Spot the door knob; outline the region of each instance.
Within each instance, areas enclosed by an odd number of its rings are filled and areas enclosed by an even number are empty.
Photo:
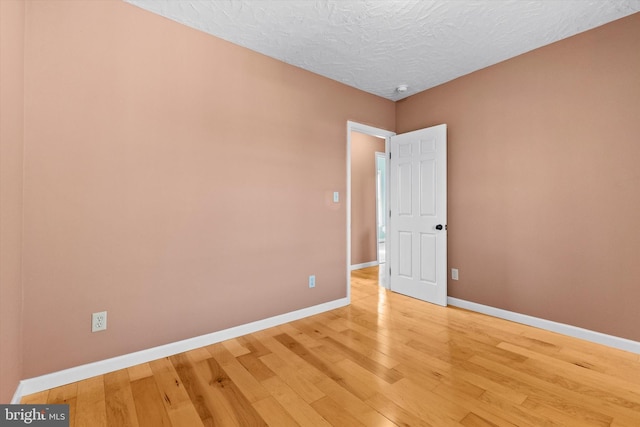
[[[439,224],[435,226],[436,230],[442,230],[443,228],[444,227],[440,224]]]

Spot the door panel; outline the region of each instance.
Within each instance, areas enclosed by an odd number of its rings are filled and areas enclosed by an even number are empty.
[[[436,214],[436,199],[435,201],[436,192],[433,185],[421,185],[425,182],[435,184],[435,175],[436,167],[433,159],[420,162],[420,184],[421,182],[420,191],[421,191],[420,198],[420,216],[432,216]]]
[[[422,256],[420,257],[421,263],[420,280],[431,283],[436,282],[437,278],[436,257],[437,247],[436,239],[433,234],[425,233],[421,233],[421,242],[420,252]]]
[[[447,208],[446,203],[446,124],[391,137],[390,144],[391,157],[389,174],[391,219],[389,238],[390,286],[391,290],[441,305],[446,305],[447,290],[446,227]]]
[[[398,209],[398,214],[402,216],[408,216],[412,214],[412,166],[410,162],[398,165],[398,174],[399,184],[397,189],[399,198]]]
[[[412,234],[409,232],[405,232],[401,231],[398,233],[399,247],[399,257],[398,255],[399,265],[398,273],[400,277],[412,278],[412,255],[411,257],[412,249]]]

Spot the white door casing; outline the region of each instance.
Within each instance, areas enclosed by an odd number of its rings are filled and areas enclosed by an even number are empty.
[[[387,180],[386,175],[387,157],[385,153],[381,152],[375,152],[376,176],[375,175],[376,184],[376,252],[379,265],[386,263],[385,250],[385,235],[388,221],[387,196]]]
[[[390,287],[393,291],[443,306],[447,305],[447,169],[447,126],[444,124],[390,137],[389,197],[390,213],[389,230],[387,242],[389,246],[388,261],[390,265]]]
[[[347,121],[347,145],[346,150],[347,160],[346,164],[347,170],[347,182],[346,186],[347,194],[346,200],[347,206],[346,213],[347,227],[346,234],[347,246],[346,269],[346,277],[347,299],[351,301],[351,288],[350,284],[351,278],[351,195],[351,140],[352,132],[357,132],[381,138],[385,140],[385,150],[386,156],[388,159],[389,138],[396,133],[387,130],[351,121]],[[379,278],[380,286],[388,288],[388,277],[386,269],[380,273]],[[389,202],[389,191],[386,192],[387,200],[387,207]],[[388,162],[386,168],[388,172]]]

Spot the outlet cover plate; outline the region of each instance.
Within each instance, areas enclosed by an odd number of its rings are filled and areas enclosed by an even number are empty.
[[[92,314],[92,332],[96,332],[106,330],[107,328],[107,314],[106,310],[101,312],[97,312]]]

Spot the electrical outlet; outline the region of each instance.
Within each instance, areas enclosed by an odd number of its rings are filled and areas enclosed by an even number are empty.
[[[309,288],[314,288],[316,280],[315,275],[310,275],[309,278],[308,284]]]
[[[97,312],[92,314],[92,332],[96,332],[106,330],[107,328],[107,314],[106,310],[101,312]]]
[[[451,276],[452,280],[456,280],[456,282],[459,278],[458,269],[454,268],[452,268],[451,271]]]

